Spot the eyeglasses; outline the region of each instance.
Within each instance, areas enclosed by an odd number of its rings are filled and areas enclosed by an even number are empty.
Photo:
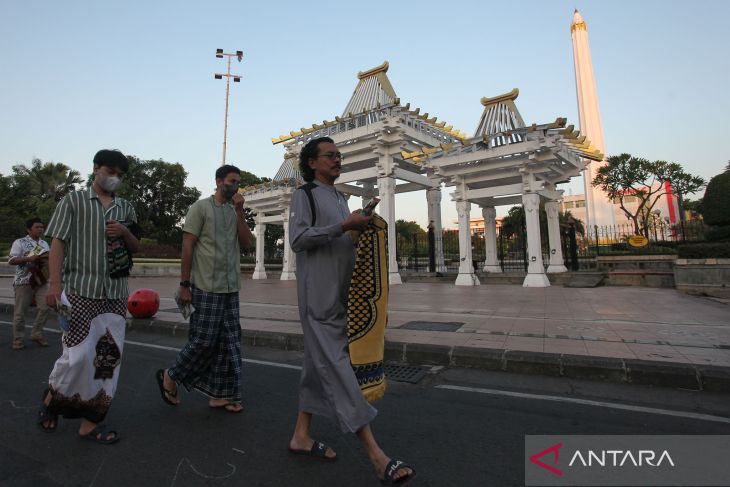
[[[325,157],[329,159],[335,161],[333,160],[339,159],[341,162],[344,158],[341,152],[327,152],[325,153],[319,154],[319,156]]]

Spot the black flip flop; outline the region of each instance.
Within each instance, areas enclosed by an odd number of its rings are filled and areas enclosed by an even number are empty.
[[[40,430],[46,433],[51,433],[55,432],[58,425],[58,415],[54,413],[50,412],[49,407],[45,405],[45,400],[49,392],[48,388],[44,390],[41,401],[41,405],[39,409],[38,415],[37,424]],[[53,426],[44,426],[43,423],[53,421]]]
[[[91,431],[85,435],[79,435],[81,439],[92,441],[100,444],[107,445],[113,444],[117,442],[121,439],[117,432],[113,430],[109,430],[106,425],[99,424]],[[109,438],[110,435],[114,435]]]
[[[170,400],[168,396],[176,398],[177,396],[177,391],[173,392],[166,390],[164,386],[164,378],[165,370],[161,369],[156,372],[156,378],[158,385],[163,401],[172,406],[177,406],[178,404],[171,400]]]
[[[302,449],[295,449],[290,447],[289,451],[291,454],[307,456],[318,460],[325,461],[335,461],[338,456],[332,457],[325,456],[328,448],[328,446],[323,443],[315,440],[310,450]]]
[[[387,465],[384,471],[384,477],[381,481],[381,485],[400,486],[406,485],[416,477],[416,472],[414,468],[405,462],[398,460],[391,460]],[[404,469],[411,469],[411,474],[406,476],[395,479],[393,477],[398,471]]]

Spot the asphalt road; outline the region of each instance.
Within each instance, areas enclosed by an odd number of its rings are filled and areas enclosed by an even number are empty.
[[[208,408],[203,395],[182,392],[182,404],[174,409],[161,401],[153,372],[170,364],[185,338],[128,333],[119,386],[107,423],[124,437],[117,445],[104,446],[75,438],[79,420],[62,420],[55,434],[43,434],[34,423],[40,396],[52,366],[60,351],[59,335],[47,333],[53,346],[43,349],[28,341],[26,350],[11,351],[10,316],[0,316],[0,486],[198,486],[209,485],[264,486],[371,486],[379,484],[355,436],[342,434],[326,419],[314,419],[313,436],[331,445],[340,454],[337,463],[323,463],[289,455],[286,450],[296,414],[300,353],[263,349],[244,349],[246,360],[243,379],[245,413],[236,415]],[[413,463],[419,475],[413,486],[523,486],[524,434],[730,434],[730,396],[693,391],[672,390],[628,385],[605,384],[469,370],[435,369],[417,385],[391,381],[387,397],[377,404],[380,413],[372,427],[385,452]],[[595,401],[589,405],[574,400]]]

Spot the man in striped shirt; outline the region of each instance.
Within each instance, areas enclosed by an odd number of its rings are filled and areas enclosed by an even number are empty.
[[[50,286],[47,296],[47,304],[59,312],[59,321],[64,329],[62,355],[54,365],[37,422],[43,432],[55,432],[60,415],[69,418],[83,418],[78,433],[83,438],[106,444],[114,443],[119,440],[119,435],[100,424],[106,416],[116,389],[121,360],[126,322],[127,277],[131,263],[131,253],[138,250],[139,244],[135,212],[129,202],[114,195],[128,169],[128,159],[117,150],[101,150],[95,156],[93,162],[94,181],[89,188],[68,194],[59,203],[45,232],[52,239],[49,262]]]

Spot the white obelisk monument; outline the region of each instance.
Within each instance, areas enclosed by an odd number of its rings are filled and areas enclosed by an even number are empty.
[[[590,141],[591,145],[602,153],[606,155],[603,131],[600,114],[596,87],[591,58],[587,27],[581,15],[576,8],[571,26],[571,32],[573,48],[577,95],[580,125],[580,132]],[[598,168],[606,163],[593,161],[586,166],[583,174],[586,200],[586,213],[587,217],[586,230],[592,233],[595,226],[615,225],[614,206],[601,189],[593,186],[592,182]]]

